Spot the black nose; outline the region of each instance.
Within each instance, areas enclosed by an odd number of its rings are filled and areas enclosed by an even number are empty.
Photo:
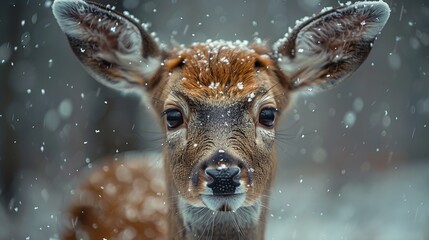
[[[234,194],[236,189],[240,184],[240,168],[235,166],[225,167],[227,166],[222,166],[218,167],[210,167],[205,170],[205,175],[208,182],[207,187],[212,189],[214,195],[227,195]]]

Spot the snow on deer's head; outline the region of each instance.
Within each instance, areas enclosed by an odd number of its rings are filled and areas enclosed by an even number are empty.
[[[389,16],[389,8],[383,1],[361,2],[325,11],[318,15],[302,21],[271,48],[257,41],[251,44],[244,42],[208,41],[204,43],[195,43],[183,49],[162,49],[141,24],[131,16],[122,14],[98,4],[79,0],[55,0],[53,7],[55,16],[66,35],[74,52],[91,75],[100,82],[116,89],[138,91],[161,119],[161,125],[165,132],[166,145],[164,149],[165,163],[170,196],[177,196],[176,202],[185,220],[193,207],[207,208],[216,211],[236,211],[248,207],[256,215],[260,214],[263,197],[268,194],[276,164],[275,146],[276,128],[280,116],[285,114],[292,93],[330,88],[343,80],[359,67],[369,54],[374,40],[385,24]]]

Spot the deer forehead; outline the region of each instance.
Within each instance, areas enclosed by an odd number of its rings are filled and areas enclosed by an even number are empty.
[[[175,81],[173,90],[183,93],[187,99],[191,99],[198,102],[209,101],[219,102],[222,104],[227,104],[239,101],[250,101],[259,93],[265,93],[270,86],[270,73],[275,64],[268,55],[268,50],[262,47],[250,47],[244,42],[231,42],[217,41],[215,42],[199,43],[191,45],[190,47],[176,52],[173,57],[166,61],[167,68],[171,71],[178,71],[180,78],[172,81]]]

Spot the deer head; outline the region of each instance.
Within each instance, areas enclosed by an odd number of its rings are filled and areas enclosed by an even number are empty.
[[[246,41],[209,41],[202,43],[194,43],[187,47],[164,49],[155,41],[144,25],[131,16],[122,14],[96,3],[79,0],[55,0],[53,7],[55,16],[66,35],[74,52],[90,75],[103,84],[119,90],[137,92],[143,96],[146,105],[151,107],[165,133],[164,164],[172,214],[169,224],[183,226],[195,235],[202,235],[201,231],[191,226],[190,222],[201,221],[201,211],[219,213],[218,223],[232,222],[222,212],[232,212],[231,218],[235,218],[240,226],[259,237],[263,236],[263,227],[257,224],[265,219],[265,210],[260,206],[268,204],[263,196],[269,195],[269,191],[276,167],[275,141],[277,124],[280,117],[285,115],[293,94],[300,92],[315,92],[335,86],[356,70],[367,57],[374,41],[389,17],[389,5],[380,1],[355,3],[328,10],[300,22],[272,47],[258,41],[249,45]],[[221,225],[228,230],[228,224]]]

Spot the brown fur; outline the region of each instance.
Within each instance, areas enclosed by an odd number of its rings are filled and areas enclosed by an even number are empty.
[[[371,49],[370,45],[388,17],[388,6],[381,2],[346,6],[317,15],[298,26],[284,39],[275,44],[276,49],[271,50],[263,44],[249,45],[245,42],[209,41],[162,53],[153,39],[139,24],[131,18],[97,4],[80,1],[55,0],[54,12],[75,53],[91,74],[102,83],[118,89],[136,89],[141,92],[157,117],[163,117],[161,124],[165,134],[165,143],[163,147],[164,169],[153,167],[153,157],[136,157],[131,159],[109,160],[107,164],[93,171],[77,190],[66,217],[67,227],[63,238],[69,240],[82,238],[97,239],[234,239],[264,239],[268,199],[277,164],[275,141],[278,117],[286,111],[291,93],[303,87],[329,88],[351,74],[364,60]],[[206,169],[239,169],[240,175],[234,181],[239,185],[226,192],[219,194],[209,186],[210,179]],[[179,124],[172,126],[167,124],[169,111],[179,114]],[[233,186],[222,182],[220,189]],[[110,30],[117,25],[117,33]]]
[[[184,62],[183,71],[184,78],[182,83],[183,89],[190,98],[199,99],[205,99],[209,98],[214,100],[226,96],[232,100],[240,99],[257,90],[259,85],[256,81],[256,71],[261,69],[255,69],[255,61],[263,62],[261,56],[249,49],[231,48],[221,45],[211,48],[203,44],[192,46],[192,47],[180,53],[180,59]],[[274,64],[269,60],[264,61],[265,66],[260,66],[260,68],[272,66]],[[239,89],[239,83],[243,84],[245,88]]]
[[[66,228],[63,234],[63,239],[72,240],[89,237],[89,239],[136,239],[140,240],[159,239],[164,239],[167,232],[166,225],[167,208],[165,206],[165,184],[161,180],[164,174],[159,162],[153,162],[154,159],[147,159],[147,156],[123,156],[119,160],[105,159],[106,164],[96,168],[76,191],[74,199],[66,216]]]

